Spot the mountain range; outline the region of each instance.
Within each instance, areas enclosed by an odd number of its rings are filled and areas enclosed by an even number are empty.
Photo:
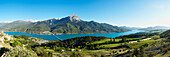
[[[24,20],[17,20],[19,21],[10,22],[6,22],[0,23],[0,27],[1,31],[3,29],[4,30],[5,28],[5,30],[17,27],[18,26],[29,24],[34,23],[31,21],[26,21],[28,20],[22,21]]]
[[[141,30],[153,30],[162,29],[166,29],[166,30],[170,29],[170,27],[164,26],[153,26],[155,27],[150,27],[138,29]]]
[[[143,28],[137,27],[133,27],[123,26],[119,26],[122,28],[130,30],[136,30],[141,29]]]
[[[123,28],[117,27],[119,26],[114,26],[104,23],[100,23],[93,21],[85,21],[81,20],[78,16],[74,15],[72,15],[59,19],[55,19],[55,18],[42,21],[35,22],[21,21],[17,21],[6,24],[4,26],[0,26],[1,30],[13,31],[20,32],[34,33],[37,34],[44,34],[48,33],[47,34],[51,33],[56,34],[69,34],[84,33],[108,33],[123,32],[130,31],[128,30]]]

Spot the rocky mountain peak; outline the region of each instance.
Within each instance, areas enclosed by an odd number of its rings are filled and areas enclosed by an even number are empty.
[[[70,15],[69,18],[72,22],[73,20],[76,21],[81,21],[81,19],[77,16],[74,14],[72,15]]]

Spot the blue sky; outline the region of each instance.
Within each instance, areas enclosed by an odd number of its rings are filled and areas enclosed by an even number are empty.
[[[53,18],[60,18],[68,16],[72,14],[76,14],[77,16],[83,20],[88,21],[94,21],[102,23],[108,23],[114,25],[119,25],[133,26],[140,27],[155,26],[159,25],[164,26],[170,26],[170,0],[0,0],[0,22],[8,21],[23,20],[27,20],[31,19],[36,20],[45,20]]]

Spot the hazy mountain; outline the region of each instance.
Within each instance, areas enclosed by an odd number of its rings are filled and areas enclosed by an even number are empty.
[[[150,27],[139,29],[142,30],[151,30],[164,29],[170,29],[170,27],[162,26],[153,26],[155,27]]]
[[[1,27],[0,25],[0,29],[4,30],[13,28],[19,26],[29,24],[34,23],[30,21],[25,21],[19,20],[17,21],[16,21],[8,23],[3,23],[1,24],[0,22]]]
[[[120,26],[120,27],[125,29],[132,30],[142,29],[143,28],[137,27],[130,27],[124,26]]]
[[[32,23],[28,25],[19,26],[12,29],[12,31],[18,31],[22,32],[35,33],[41,34],[45,32],[60,33],[65,33],[69,34],[72,33],[70,34],[79,33],[105,33],[120,32],[124,32],[129,30],[121,28],[120,27],[114,26],[104,23],[100,23],[92,21],[84,21],[80,19],[80,18],[75,15],[71,15],[69,16],[64,18],[58,19],[51,19],[43,21],[39,21],[39,22]]]
[[[0,23],[0,27],[5,25],[9,23]]]

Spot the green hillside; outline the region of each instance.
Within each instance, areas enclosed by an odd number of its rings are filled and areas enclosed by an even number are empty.
[[[161,37],[170,38],[170,30],[168,30],[164,32],[161,34]]]

